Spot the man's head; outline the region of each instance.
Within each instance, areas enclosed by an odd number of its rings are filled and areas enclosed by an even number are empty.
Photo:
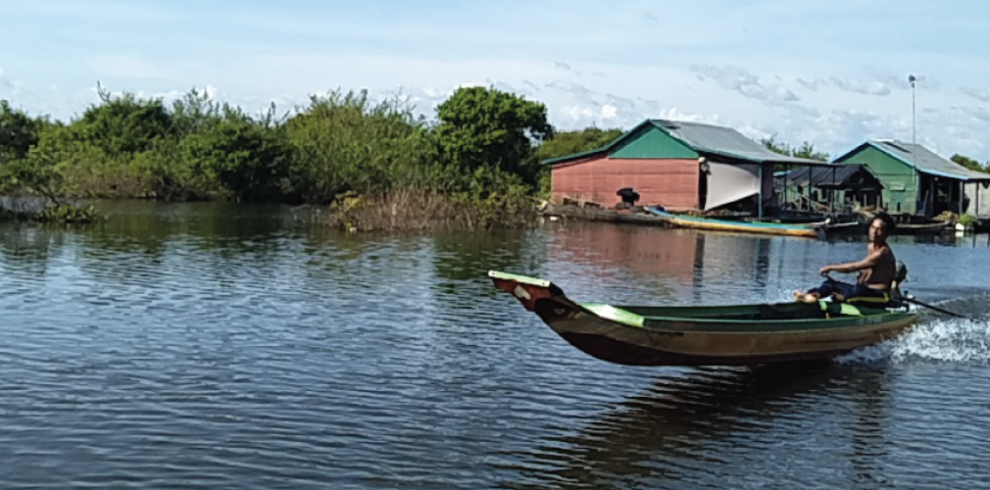
[[[878,213],[872,221],[869,230],[869,237],[872,242],[877,243],[883,243],[893,230],[895,226],[893,219],[886,213]]]

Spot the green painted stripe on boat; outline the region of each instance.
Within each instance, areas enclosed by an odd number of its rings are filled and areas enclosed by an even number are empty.
[[[634,313],[605,304],[596,304],[588,303],[581,306],[602,318],[627,325],[642,328],[645,324],[645,318]]]
[[[488,273],[489,277],[498,279],[509,280],[513,280],[522,283],[533,285],[539,287],[550,287],[551,282],[547,280],[504,272],[491,270]]]
[[[846,316],[863,316],[863,313],[856,307],[847,303],[840,303],[825,301],[819,301],[822,311],[827,312],[836,312]],[[830,310],[830,305],[832,305]]]

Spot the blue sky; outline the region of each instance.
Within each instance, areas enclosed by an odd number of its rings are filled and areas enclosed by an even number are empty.
[[[309,95],[336,89],[368,89],[373,96],[407,95],[420,111],[432,117],[434,107],[460,85],[492,85],[547,104],[550,120],[559,129],[578,129],[593,125],[628,129],[649,116],[691,120],[731,126],[756,139],[772,135],[794,145],[806,140],[834,156],[869,138],[912,139],[911,92],[907,79],[909,73],[924,77],[917,85],[917,141],[947,157],[957,152],[988,162],[990,156],[990,27],[990,2],[967,0],[942,3],[926,1],[693,0],[689,2],[552,0],[483,2],[447,1],[243,1],[0,0],[0,97],[31,113],[69,120],[99,100],[94,91],[98,80],[107,89],[169,99],[198,86],[217,99],[259,112],[273,100],[281,111],[306,102]]]

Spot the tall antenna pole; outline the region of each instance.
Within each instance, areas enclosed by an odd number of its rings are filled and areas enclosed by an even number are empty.
[[[912,101],[912,138],[911,161],[914,168],[914,178],[916,197],[916,205],[914,213],[918,214],[918,208],[917,203],[925,197],[921,195],[919,173],[917,169],[915,158],[917,148],[916,147],[916,107],[915,88],[916,82],[925,78],[909,74],[908,79],[911,87]],[[927,212],[927,200],[925,204]]]
[[[917,144],[917,127],[915,123],[915,114],[914,91],[914,82],[918,82],[918,77],[912,75],[908,75],[908,81],[911,85],[911,145],[913,146]],[[914,152],[912,149],[911,153],[913,161],[914,156]]]

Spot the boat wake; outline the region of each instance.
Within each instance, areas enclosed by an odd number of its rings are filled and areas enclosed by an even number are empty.
[[[942,362],[977,362],[990,363],[990,293],[983,291],[977,294],[971,294],[933,304],[967,318],[951,318],[919,306],[914,309],[920,314],[918,324],[899,338],[852,352],[834,359],[839,364],[891,362],[897,363],[924,360]]]
[[[839,364],[860,363],[871,363],[888,361],[896,363],[923,360],[943,362],[990,362],[990,315],[972,319],[932,319],[920,321],[918,325],[897,339],[855,351],[835,359]]]

